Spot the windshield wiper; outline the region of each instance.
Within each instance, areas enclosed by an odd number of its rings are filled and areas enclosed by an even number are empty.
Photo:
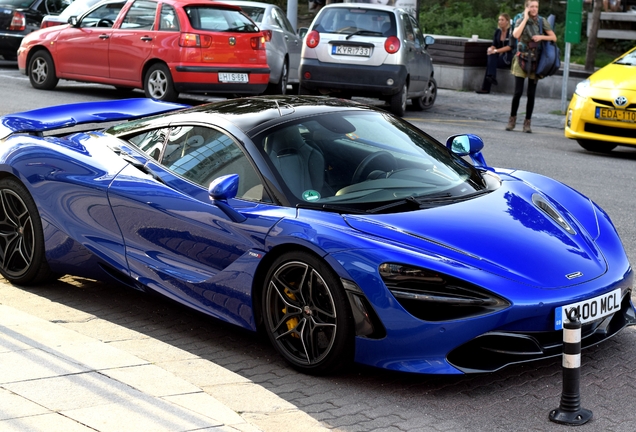
[[[426,208],[438,203],[452,203],[464,201],[468,200],[477,196],[491,192],[491,191],[487,189],[483,189],[468,194],[462,195],[457,196],[450,193],[445,193],[433,195],[429,195],[421,198],[417,198],[416,201],[420,204],[421,208]]]
[[[124,160],[145,174],[149,175],[151,177],[155,180],[165,185],[167,184],[157,173],[152,170],[146,165],[142,163],[133,157],[126,153],[121,154],[121,156]]]
[[[342,214],[342,213],[357,214],[364,214],[368,211],[361,209],[331,204],[319,203],[298,203],[295,208],[302,208],[309,209],[322,210],[334,212]]]

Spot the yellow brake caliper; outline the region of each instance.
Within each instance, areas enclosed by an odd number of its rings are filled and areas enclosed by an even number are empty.
[[[298,324],[299,320],[295,317],[287,320],[286,323],[287,326],[289,331],[293,330]],[[296,301],[296,296],[287,288],[285,288],[284,291],[285,295],[289,298],[294,301]],[[287,308],[285,307],[282,311],[284,315],[285,314],[287,313]],[[294,337],[298,338],[299,337],[297,333],[290,334]]]

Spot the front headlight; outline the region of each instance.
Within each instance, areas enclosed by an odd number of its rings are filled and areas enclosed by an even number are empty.
[[[385,284],[396,299],[410,314],[422,320],[435,322],[462,319],[489,314],[506,308],[511,305],[508,301],[482,288],[457,278],[426,269],[394,263],[382,263],[379,268],[379,273]]]
[[[581,97],[585,97],[584,98],[588,97],[589,93],[590,85],[591,83],[589,79],[585,79],[577,84],[574,93]]]

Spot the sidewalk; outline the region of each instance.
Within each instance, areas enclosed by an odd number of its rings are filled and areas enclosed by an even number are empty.
[[[165,343],[75,309],[44,299],[0,280],[0,408],[0,429],[4,432],[90,432],[203,431],[282,432],[288,430],[326,430],[314,419],[277,395],[222,367]],[[34,316],[36,312],[48,319]],[[22,310],[7,305],[14,304]]]

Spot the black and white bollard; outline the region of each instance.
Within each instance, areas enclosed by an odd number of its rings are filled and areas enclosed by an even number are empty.
[[[557,423],[569,425],[581,425],[587,423],[592,417],[592,411],[582,408],[580,402],[580,392],[581,340],[581,324],[579,320],[579,315],[577,310],[573,308],[567,313],[568,321],[563,323],[563,359],[562,363],[563,377],[563,382],[561,399],[559,408],[552,410],[549,415],[550,420]]]

